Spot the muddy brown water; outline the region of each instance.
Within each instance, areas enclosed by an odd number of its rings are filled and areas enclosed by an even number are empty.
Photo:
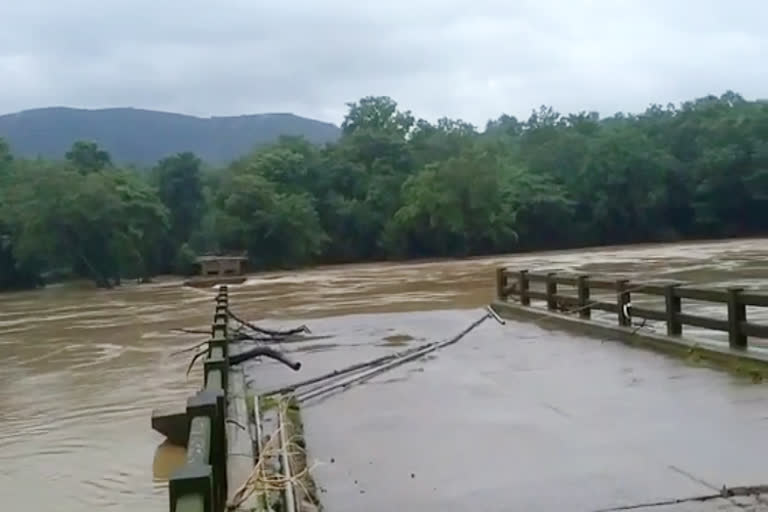
[[[0,294],[0,482],[3,509],[44,508],[65,512],[96,509],[115,511],[167,511],[167,475],[184,459],[183,449],[163,444],[163,438],[150,429],[151,409],[181,405],[200,384],[199,370],[185,378],[187,356],[171,356],[172,352],[196,343],[201,337],[171,332],[174,327],[206,327],[210,320],[214,291],[185,288],[177,279],[163,279],[151,284],[99,292],[86,285],[53,286],[39,291]],[[428,311],[457,310],[451,316],[461,320],[473,316],[466,311],[486,304],[493,298],[494,268],[502,263],[517,268],[574,271],[642,278],[657,277],[688,280],[717,286],[734,285],[768,290],[768,239],[722,242],[610,248],[437,262],[355,265],[251,276],[245,284],[231,289],[233,308],[247,317],[277,323],[304,321],[336,334],[357,329],[357,343],[365,346],[360,357],[428,339],[431,327],[443,322]],[[392,325],[392,318],[381,313],[407,313],[407,330]],[[313,351],[331,358],[333,341],[321,340]],[[347,356],[336,354],[329,361],[353,360],[354,349]],[[283,372],[275,376],[275,383],[297,377]],[[311,346],[293,352],[295,357],[313,353]]]

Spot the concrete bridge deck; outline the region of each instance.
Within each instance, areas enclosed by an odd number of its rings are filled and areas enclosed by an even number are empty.
[[[321,463],[314,471],[326,509],[331,512],[411,510],[426,511],[591,511],[712,494],[722,487],[768,484],[768,469],[763,448],[768,437],[768,384],[757,384],[716,370],[693,366],[674,358],[608,341],[571,335],[541,325],[509,321],[505,327],[488,321],[459,343],[437,353],[428,360],[405,365],[370,382],[306,406],[303,413],[310,458]],[[357,315],[308,321],[315,334],[333,334],[333,338],[284,347],[305,364],[298,375],[268,362],[246,367],[255,391],[318,375],[351,363],[403,348],[401,335],[414,337],[406,345],[450,337],[482,314],[480,309],[400,314]],[[768,510],[757,498],[735,498],[636,509],[657,511],[720,510]]]

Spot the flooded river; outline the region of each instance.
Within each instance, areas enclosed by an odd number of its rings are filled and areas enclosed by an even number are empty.
[[[198,342],[198,336],[171,332],[176,327],[207,327],[212,313],[214,291],[184,288],[178,280],[167,279],[151,284],[98,292],[87,286],[52,286],[45,290],[0,294],[0,347],[3,363],[0,367],[0,497],[8,510],[43,508],[65,512],[97,509],[107,511],[167,511],[167,475],[183,458],[183,449],[161,445],[163,439],[150,428],[151,409],[181,405],[200,384],[200,374],[194,371],[186,381],[187,355],[172,356],[173,352]],[[231,291],[233,308],[250,319],[317,321],[320,328],[341,333],[347,326],[359,330],[361,343],[385,344],[394,318],[381,313],[405,313],[424,338],[429,336],[430,326],[440,322],[429,310],[464,310],[480,307],[493,299],[494,267],[503,264],[516,268],[575,271],[587,273],[688,280],[719,286],[729,284],[768,289],[768,239],[716,243],[684,244],[531,254],[458,261],[359,265],[258,275]],[[348,322],[328,322],[327,318],[354,315]],[[467,381],[466,393],[483,391]],[[456,317],[461,321],[473,315],[464,311]],[[296,376],[283,373],[280,377],[289,380]]]

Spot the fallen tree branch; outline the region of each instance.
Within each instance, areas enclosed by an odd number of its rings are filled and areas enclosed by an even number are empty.
[[[243,332],[239,332],[235,334],[236,338],[231,341],[253,341],[261,343],[278,343],[283,341],[282,339],[276,338],[269,336],[254,336]]]
[[[235,341],[243,341],[247,340],[264,343],[271,343],[278,344],[303,342],[312,341],[331,338],[333,336],[326,335],[291,337],[282,338],[253,336],[245,333],[238,333],[237,337]]]
[[[194,364],[199,357],[208,353],[208,349],[205,349],[195,354],[195,355],[190,362],[186,372],[187,377],[188,376]]]
[[[170,355],[173,356],[192,351],[197,349],[201,347],[209,342],[207,339],[191,347],[179,350],[171,353]]]
[[[274,359],[297,371],[301,368],[301,363],[292,361],[286,356],[275,350],[268,347],[260,346],[229,357],[229,361],[230,365],[236,365],[255,357],[264,356]]]
[[[290,335],[305,332],[303,333],[311,334],[311,332],[307,326],[303,325],[299,327],[285,330],[274,330],[260,327],[242,319],[232,312],[228,307],[226,311],[229,316],[240,324],[260,333],[275,337]]]
[[[173,331],[191,334],[205,334],[209,335],[211,334],[211,330],[194,329],[182,328],[175,328],[170,330]]]
[[[262,341],[275,341],[275,337],[269,336],[255,337],[239,330],[235,330],[231,337],[231,341],[241,341],[245,340]],[[204,334],[210,336],[212,331],[210,330],[182,328],[175,328],[170,331],[180,332],[188,334]]]

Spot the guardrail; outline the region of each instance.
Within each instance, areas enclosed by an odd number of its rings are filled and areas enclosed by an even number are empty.
[[[172,475],[169,481],[170,512],[218,512],[224,510],[227,496],[227,481],[226,460],[227,446],[225,436],[226,396],[228,373],[228,288],[221,285],[216,300],[216,306],[207,356],[204,360],[204,385],[202,390],[187,400],[186,415],[189,426],[186,460],[186,464]]]
[[[665,322],[668,336],[682,336],[684,325],[727,332],[730,346],[737,349],[747,349],[749,337],[768,338],[768,326],[747,321],[747,306],[768,307],[768,294],[757,293],[733,287],[722,290],[693,287],[685,283],[660,284],[646,283],[634,283],[626,279],[611,280],[594,278],[587,275],[560,275],[556,273],[532,273],[527,270],[511,271],[505,268],[498,268],[496,276],[497,300],[506,301],[514,295],[523,306],[530,306],[532,298],[546,302],[548,310],[576,313],[583,319],[590,319],[592,310],[599,310],[617,314],[618,325],[630,327],[632,317]],[[682,313],[682,299],[725,304],[727,311],[727,319],[721,319]],[[664,297],[664,310],[632,306],[631,299],[634,294],[640,294]],[[616,301],[592,300],[593,290],[615,292]],[[558,284],[575,288],[575,296],[558,293]],[[545,291],[531,290],[531,283],[542,283]]]

